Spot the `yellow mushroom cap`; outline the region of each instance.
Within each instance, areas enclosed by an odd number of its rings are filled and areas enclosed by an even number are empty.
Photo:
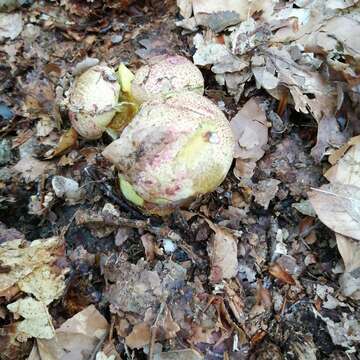
[[[180,204],[197,195],[213,191],[224,179],[230,168],[233,158],[235,143],[228,121],[220,109],[208,99],[195,93],[187,92],[147,102],[143,104],[134,119],[124,130],[119,139],[107,146],[103,152],[104,157],[116,165],[121,174],[123,186],[129,196],[129,200],[141,206],[140,198],[146,203],[154,204],[160,207],[169,207]]]
[[[155,57],[150,59],[148,64],[141,67],[135,72],[135,76],[132,85],[132,95],[135,100],[140,103],[173,93],[188,91],[193,91],[203,96],[204,90],[204,79],[199,69],[190,61],[184,57],[177,55],[173,56],[169,55]]]
[[[98,65],[88,69],[77,78],[70,92],[69,101],[69,118],[74,129],[83,137],[89,139],[95,139],[100,138],[106,127],[111,121],[115,114],[114,108],[118,103],[120,88],[116,75],[113,69],[103,65]]]

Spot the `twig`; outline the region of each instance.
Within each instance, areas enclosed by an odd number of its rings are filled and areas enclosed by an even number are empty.
[[[88,360],[95,360],[97,353],[98,352],[105,341],[108,335],[108,331],[106,331],[106,332],[101,338],[94,349]]]
[[[156,337],[157,324],[159,320],[159,319],[163,312],[165,308],[165,304],[163,303],[161,303],[160,308],[157,315],[156,319],[151,327],[151,335],[149,347],[149,354],[148,358],[149,360],[153,360],[154,356],[154,348]]]
[[[189,257],[193,262],[200,265],[203,261],[199,256],[195,254],[190,245],[185,242],[179,234],[165,225],[159,226],[155,226],[151,225],[150,220],[145,220],[129,219],[124,217],[120,217],[104,216],[98,213],[92,213],[82,210],[78,210],[76,214],[76,225],[94,224],[98,224],[112,226],[123,226],[137,229],[141,228],[146,230],[152,233],[157,236],[170,239],[176,243]]]

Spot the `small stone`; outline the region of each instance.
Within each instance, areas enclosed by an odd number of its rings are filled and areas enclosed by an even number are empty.
[[[4,103],[0,103],[0,118],[3,120],[7,121],[11,120],[14,116],[14,114],[12,110],[5,104]]]
[[[114,44],[118,44],[119,43],[123,40],[123,36],[119,34],[115,35],[114,34],[111,38],[111,42]]]
[[[172,240],[168,239],[164,239],[163,242],[164,251],[168,254],[175,252],[175,251],[177,248],[177,246]]]

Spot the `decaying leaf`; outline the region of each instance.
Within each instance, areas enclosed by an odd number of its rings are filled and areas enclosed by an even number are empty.
[[[344,262],[345,268],[347,272],[351,272],[360,269],[360,245],[358,241],[352,239],[347,237],[340,234],[336,234],[337,245],[340,253]]]
[[[264,147],[268,141],[268,130],[265,112],[261,104],[259,99],[251,98],[242,108],[231,121],[230,124],[236,140],[235,156],[236,160],[235,175],[242,177],[251,178],[256,165],[256,161],[260,159],[265,153]]]
[[[109,300],[112,305],[114,311],[130,312],[143,315],[148,308],[156,309],[160,302],[168,297],[172,288],[177,284],[181,284],[184,280],[186,275],[186,270],[180,265],[171,261],[164,263],[162,268],[155,270],[149,270],[148,264],[141,260],[136,265],[119,259],[114,265],[109,258],[109,263],[105,266],[106,270],[106,277],[113,283],[108,289],[105,294],[105,298]]]
[[[125,340],[127,345],[132,349],[137,348],[137,349],[141,348],[146,345],[150,344],[151,333],[149,325],[145,323],[141,323],[135,325],[131,333],[127,336]]]
[[[78,360],[83,358],[88,359],[101,339],[107,334],[109,326],[107,321],[99,312],[93,304],[89,306],[66,321],[55,331],[55,338],[48,340],[38,339],[28,360],[43,360],[47,359],[66,360]]]
[[[7,308],[16,315],[24,318],[25,319],[18,322],[16,322],[17,340],[21,342],[26,341],[29,337],[33,337],[41,339],[50,339],[54,337],[55,331],[53,327],[49,313],[45,304],[30,297],[18,300],[17,301],[6,306]]]
[[[267,50],[263,61],[267,72],[275,77],[274,81],[265,83],[264,78],[268,79],[262,73],[262,78],[258,77],[256,71],[254,74],[260,85],[270,92],[274,97],[278,97],[277,87],[281,84],[286,84],[293,99],[296,110],[306,114],[310,112],[319,123],[325,117],[332,117],[335,113],[337,102],[337,95],[336,88],[324,80],[319,73],[295,62],[288,51],[284,49],[280,49],[272,47]],[[259,58],[257,63],[263,66]]]
[[[360,323],[357,319],[352,319],[351,316],[347,316],[343,313],[340,321],[336,322],[329,318],[321,315],[317,311],[313,309],[316,315],[318,316],[326,323],[329,333],[334,344],[349,348],[355,343],[360,341]]]
[[[186,349],[184,350],[179,350],[167,352],[162,352],[154,355],[154,360],[203,360],[204,356],[198,352],[192,349]]]
[[[219,282],[223,279],[228,279],[236,276],[238,270],[237,247],[237,240],[233,234],[227,229],[216,225],[207,220],[210,227],[214,232],[212,237],[208,244],[208,250],[211,267],[211,272],[209,277],[211,282],[215,283]]]
[[[281,182],[279,180],[273,179],[267,179],[261,181],[255,185],[253,189],[255,200],[255,202],[267,209],[271,200],[275,197],[278,190],[278,186]]]
[[[77,142],[78,136],[77,132],[72,128],[71,128],[65,132],[60,138],[57,146],[46,154],[46,159],[51,159],[64,153],[65,151],[70,149],[70,148],[75,146]]]
[[[268,138],[268,130],[265,112],[261,105],[260,101],[255,98],[251,98],[242,108],[231,121],[230,124],[237,142],[236,145],[235,154],[235,158],[259,160],[264,154],[263,146],[267,144]]]
[[[41,301],[47,305],[51,303],[54,299],[57,299],[63,294],[65,286],[64,277],[64,272],[56,268],[46,264],[34,269],[31,273],[18,281],[18,285],[20,289],[24,292],[34,295],[37,299]]]
[[[348,237],[358,240],[360,240],[360,187],[352,185],[345,185],[338,183],[327,184],[318,189],[312,189],[309,193],[309,199],[315,210],[320,220],[327,226],[334,231]]]
[[[334,117],[326,117],[319,122],[318,127],[317,141],[316,145],[312,148],[311,153],[314,158],[317,162],[320,162],[324,156],[328,153],[334,148],[338,148],[344,144],[348,139],[351,135],[351,127],[348,127],[344,130],[339,127],[337,119]]]
[[[279,264],[275,263],[269,267],[269,273],[276,278],[287,284],[294,285],[295,283],[295,281],[291,275],[282,268]]]
[[[56,262],[65,255],[65,250],[64,245],[59,237],[54,237],[43,240],[35,240],[29,243],[22,239],[9,241],[0,245],[0,263],[2,268],[7,270],[0,272],[0,295],[7,292],[11,288],[16,287],[20,290],[30,293],[46,304],[50,303],[61,295],[65,287],[64,277],[67,269],[59,268]]]
[[[23,28],[23,22],[21,13],[0,13],[0,40],[3,40],[5,38],[9,38],[13,40],[20,34]]]
[[[47,161],[41,161],[30,156],[25,157],[18,161],[18,163],[14,165],[13,169],[16,173],[20,173],[25,182],[28,183],[38,180],[42,175],[47,174],[51,174],[55,169],[55,164]]]
[[[326,172],[324,176],[332,183],[339,183],[351,185],[358,186],[360,185],[360,142],[356,143],[349,148],[341,159],[332,167]]]

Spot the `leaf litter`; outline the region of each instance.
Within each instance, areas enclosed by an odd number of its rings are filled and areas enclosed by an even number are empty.
[[[359,259],[359,126],[358,66],[360,50],[358,1],[270,1],[242,1],[189,0],[140,2],[120,1],[86,2],[67,0],[60,3],[17,2],[1,10],[0,25],[0,54],[5,64],[0,70],[2,81],[0,128],[1,137],[0,202],[0,332],[1,359],[55,360],[90,359],[260,359],[265,358],[356,359],[359,343],[360,264]],[[236,153],[233,167],[223,183],[212,193],[197,199],[185,209],[178,209],[172,216],[161,219],[141,214],[120,197],[113,169],[100,154],[134,112],[133,105],[117,117],[102,139],[86,142],[71,129],[62,103],[75,75],[102,61],[122,72],[136,69],[154,56],[167,53],[184,55],[198,65],[205,78],[206,95],[221,108],[229,120],[236,140]]]

